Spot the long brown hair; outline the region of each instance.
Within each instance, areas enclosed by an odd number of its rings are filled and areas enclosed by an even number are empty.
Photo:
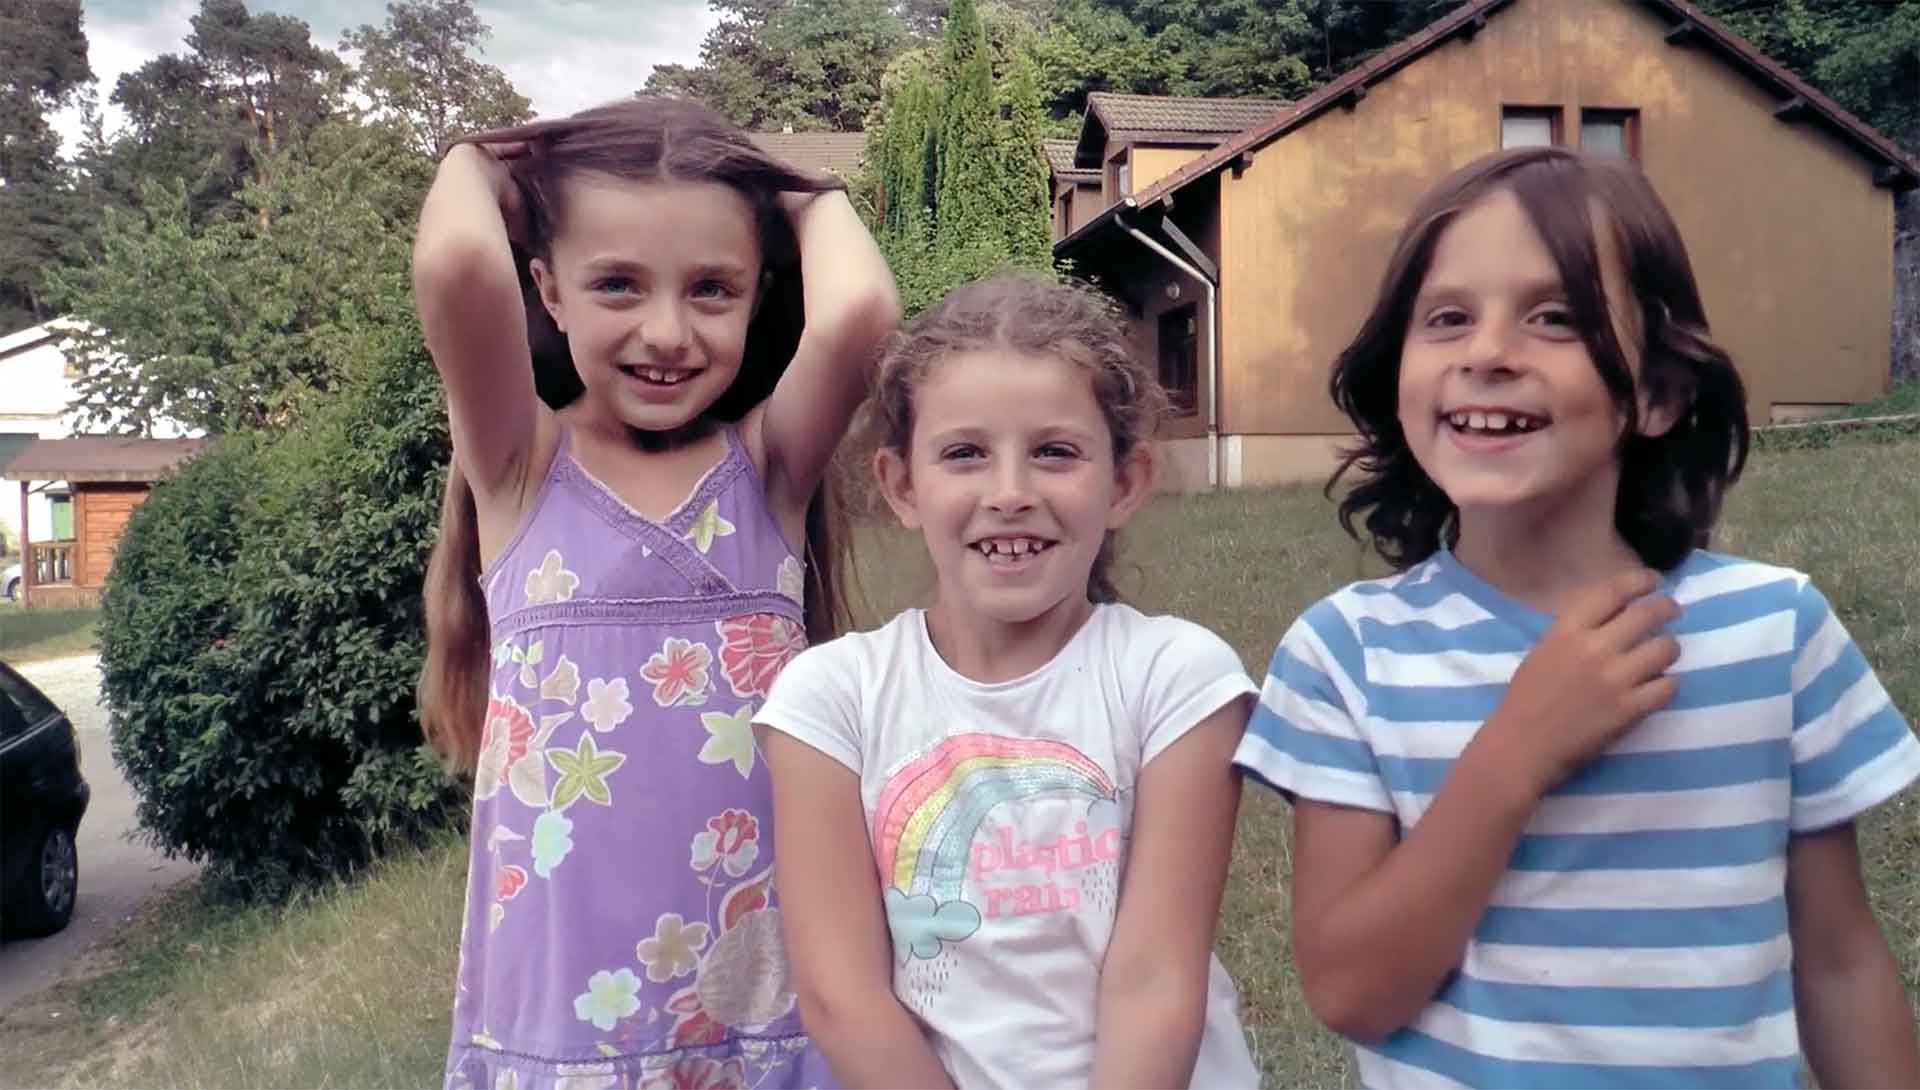
[[[888,447],[906,457],[913,437],[915,394],[932,367],[954,355],[984,350],[1063,360],[1089,371],[1093,393],[1109,429],[1116,464],[1150,439],[1167,408],[1167,397],[1151,369],[1141,361],[1113,301],[1089,288],[1031,274],[1009,273],[962,285],[918,318],[897,339],[881,363],[864,426],[870,448]],[[1112,576],[1116,534],[1108,532],[1088,576],[1087,594],[1096,604],[1120,600]]]
[[[584,391],[564,336],[541,304],[529,272],[529,259],[545,256],[566,215],[569,181],[584,174],[633,181],[715,182],[736,189],[752,206],[760,239],[764,274],[736,380],[708,411],[719,420],[738,420],[770,394],[798,345],[805,318],[797,243],[776,199],[781,192],[819,192],[844,188],[843,182],[804,174],[769,156],[720,115],[697,103],[661,98],[636,98],[590,109],[569,117],[472,135],[461,143],[526,143],[527,154],[507,161],[511,176],[523,194],[528,216],[528,246],[513,253],[521,282],[537,393],[551,409],[563,408]],[[456,457],[448,471],[438,537],[423,584],[429,646],[417,693],[425,736],[454,768],[464,771],[474,766],[484,728],[488,695],[488,621],[482,588],[476,508],[473,494]],[[823,483],[807,510],[805,613],[808,637],[817,642],[835,635],[844,609],[837,587],[837,510]]]
[[[1670,570],[1707,539],[1724,495],[1743,470],[1750,439],[1743,384],[1730,357],[1712,337],[1684,242],[1667,209],[1641,171],[1625,160],[1550,147],[1501,152],[1473,161],[1437,184],[1416,207],[1392,254],[1375,306],[1333,368],[1330,394],[1360,432],[1327,486],[1329,495],[1346,472],[1357,469],[1360,480],[1339,503],[1339,520],[1350,535],[1365,538],[1395,569],[1411,568],[1458,538],[1457,508],[1414,458],[1398,419],[1399,369],[1411,312],[1441,236],[1461,213],[1495,191],[1510,191],[1520,202],[1558,268],[1573,320],[1606,387],[1627,422],[1619,451],[1621,474],[1615,505],[1615,527],[1649,567]],[[1639,434],[1635,378],[1611,317],[1595,229],[1611,231],[1632,306],[1637,310],[1641,385],[1653,404],[1681,407],[1678,424],[1657,438]]]

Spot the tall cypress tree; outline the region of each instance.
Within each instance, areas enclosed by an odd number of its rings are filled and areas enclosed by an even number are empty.
[[[953,0],[948,9],[941,69],[948,95],[938,137],[938,177],[935,209],[936,239],[941,249],[948,252],[978,246],[1001,233],[997,217],[1003,185],[1004,159],[999,150],[997,108],[988,40],[974,0]]]
[[[1003,161],[1002,219],[1010,257],[1019,265],[1043,269],[1051,264],[1049,174],[1041,144],[1045,133],[1045,112],[1039,87],[1037,67],[1027,50],[1017,52],[1004,86],[1008,118],[1001,146]]]

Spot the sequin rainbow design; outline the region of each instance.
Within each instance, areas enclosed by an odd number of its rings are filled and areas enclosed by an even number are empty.
[[[874,809],[876,860],[883,884],[909,894],[931,894],[939,903],[960,898],[971,846],[979,826],[995,808],[1006,803],[1049,795],[1079,796],[1090,801],[1114,801],[1116,789],[1103,769],[1075,748],[1059,741],[1010,738],[991,734],[973,733],[952,736],[896,773],[883,790]]]

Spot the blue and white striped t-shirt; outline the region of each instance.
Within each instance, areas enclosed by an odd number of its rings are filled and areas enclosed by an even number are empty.
[[[1662,582],[1682,611],[1667,629],[1681,644],[1676,697],[1540,802],[1455,972],[1413,1023],[1378,1045],[1358,1048],[1359,1075],[1368,1087],[1797,1086],[1801,1065],[1792,987],[1785,877],[1788,836],[1838,825],[1893,795],[1920,776],[1920,745],[1821,594],[1798,572],[1697,550]],[[1502,594],[1443,552],[1396,577],[1352,585],[1312,606],[1283,637],[1236,763],[1288,795],[1393,814],[1405,830],[1419,821],[1457,756],[1499,703],[1517,665],[1551,625],[1551,618]]]

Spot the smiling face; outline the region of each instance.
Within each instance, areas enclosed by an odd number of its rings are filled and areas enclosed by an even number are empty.
[[[544,305],[567,337],[571,355],[586,391],[585,405],[597,420],[647,432],[671,432],[695,422],[729,389],[739,372],[760,278],[761,256],[753,209],[735,189],[717,183],[639,182],[587,175],[567,181],[565,216],[545,258],[532,263]]]
[[[1573,505],[1590,514],[1602,508],[1610,521],[1619,481],[1619,440],[1628,422],[1599,373],[1574,318],[1557,264],[1519,200],[1510,191],[1497,190],[1461,212],[1441,235],[1410,313],[1399,369],[1398,418],[1409,447],[1420,466],[1461,512],[1464,521],[1489,511],[1553,514]],[[1608,299],[1629,299],[1608,231],[1596,231]],[[1634,316],[1615,314],[1615,333],[1626,352],[1629,369],[1638,372]],[[1641,431],[1655,435],[1671,424],[1668,414],[1642,403]]]
[[[887,499],[905,527],[922,532],[939,579],[937,608],[962,623],[1015,626],[1050,617],[1083,617],[1090,608],[1087,581],[1109,531],[1118,529],[1145,499],[1151,484],[1151,455],[1140,445],[1116,462],[1113,437],[1086,368],[1057,358],[983,349],[957,354],[933,364],[913,393],[914,422],[907,450],[884,448],[876,455],[875,470]]]

